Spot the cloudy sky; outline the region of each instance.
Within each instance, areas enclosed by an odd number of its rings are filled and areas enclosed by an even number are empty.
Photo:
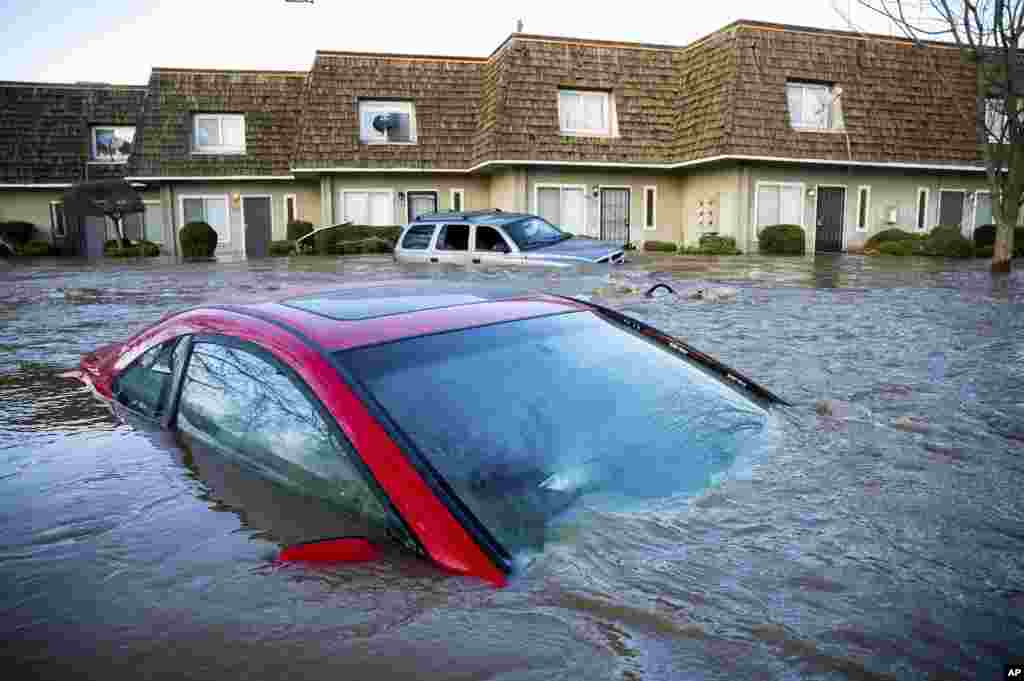
[[[590,38],[672,44],[684,44],[740,18],[833,28],[846,27],[833,5],[846,9],[857,0],[720,0],[629,0],[612,12],[601,2],[560,3],[549,0],[439,0],[411,2],[400,0],[315,0],[315,4],[296,4],[278,0],[33,0],[13,0],[3,10],[4,49],[0,59],[0,80],[71,82],[83,80],[119,83],[146,83],[151,66],[272,69],[308,69],[315,49],[326,49],[487,56],[515,27],[517,18],[523,18],[525,32]]]

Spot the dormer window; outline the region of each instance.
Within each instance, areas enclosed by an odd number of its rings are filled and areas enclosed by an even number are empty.
[[[615,135],[615,115],[613,99],[607,91],[586,91],[562,89],[558,93],[560,132],[564,135],[597,136],[609,137]]]
[[[135,126],[93,126],[91,130],[91,161],[98,163],[125,163],[131,154],[135,133]]]
[[[364,100],[358,103],[361,142],[368,144],[416,144],[416,120],[414,103],[410,101]]]
[[[194,114],[193,119],[193,151],[197,153],[218,154],[244,154],[246,149],[245,142],[245,116],[238,114]]]
[[[827,84],[791,81],[786,83],[786,93],[791,126],[796,129],[809,130],[835,130],[843,128],[840,104],[841,87]]]

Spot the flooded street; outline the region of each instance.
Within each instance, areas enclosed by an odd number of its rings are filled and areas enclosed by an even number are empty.
[[[790,259],[638,257],[624,268],[573,270],[462,270],[397,266],[390,256],[340,259],[300,258],[192,264],[153,262],[89,264],[57,259],[0,263],[0,626],[7,660],[37,678],[139,676],[143,678],[704,679],[998,679],[1005,661],[1024,650],[1024,275],[992,279],[985,262],[844,256]],[[741,457],[704,490],[657,513],[605,514],[581,529],[567,528],[502,589],[448,574],[397,550],[378,563],[315,568],[273,562],[281,546],[313,531],[275,493],[190,456],[169,435],[121,422],[83,386],[58,376],[99,345],[118,341],[163,315],[202,302],[247,302],[345,283],[412,277],[428,287],[438,280],[484,282],[590,297],[665,330],[730,364],[794,404],[779,410],[774,447]],[[680,294],[646,299],[641,293],[657,281],[669,282]]]

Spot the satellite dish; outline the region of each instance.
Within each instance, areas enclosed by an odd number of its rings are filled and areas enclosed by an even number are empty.
[[[380,133],[385,133],[389,130],[398,128],[399,122],[396,115],[389,113],[384,114],[375,115],[372,121],[372,127]]]

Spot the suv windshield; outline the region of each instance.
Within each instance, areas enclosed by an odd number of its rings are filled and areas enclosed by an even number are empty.
[[[538,217],[531,217],[512,223],[504,225],[504,229],[509,236],[518,246],[522,250],[553,244],[572,237]]]
[[[733,462],[738,452],[753,447],[767,435],[767,411],[743,394],[691,362],[634,333],[591,312],[575,312],[431,335],[336,353],[339,360],[358,379],[477,518],[509,553],[543,546],[546,525],[568,507],[582,505],[609,510],[626,510],[638,502],[699,492]]]

